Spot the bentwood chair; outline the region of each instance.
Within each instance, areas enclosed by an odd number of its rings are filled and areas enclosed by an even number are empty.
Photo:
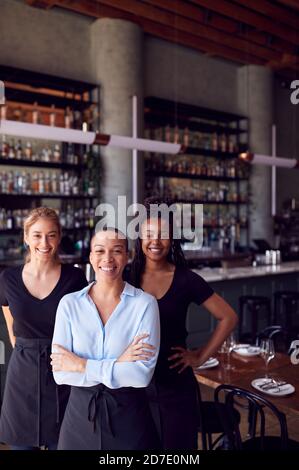
[[[202,401],[200,389],[198,384],[198,431],[201,435],[202,445],[202,450],[214,450],[225,437],[226,428],[223,426],[222,415],[227,407],[226,403],[216,403],[213,401]],[[233,423],[239,424],[240,420],[240,414],[237,410],[230,407],[227,411],[232,413],[233,417]],[[213,442],[213,435],[218,434]]]
[[[231,449],[240,450],[299,450],[299,442],[289,439],[287,425],[286,416],[275,405],[265,398],[247,390],[230,385],[223,385],[217,386],[214,395],[216,405],[222,403],[219,398],[224,397],[224,402],[228,408],[222,408],[220,418],[229,441]],[[242,439],[239,426],[234,419],[230,409],[240,406],[245,407],[249,410],[252,409],[257,418],[254,427],[251,431],[249,438]],[[279,435],[275,436],[267,434],[266,428],[266,423],[270,416],[274,417],[279,425]]]

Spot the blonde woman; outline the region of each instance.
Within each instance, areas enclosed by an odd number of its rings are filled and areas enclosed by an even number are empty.
[[[87,285],[84,273],[79,269],[69,265],[61,264],[58,253],[61,236],[61,227],[57,213],[52,208],[40,207],[31,211],[24,223],[24,240],[28,250],[24,265],[7,269],[0,274],[0,300],[13,350],[8,367],[0,420],[0,441],[9,444],[13,450],[38,450],[42,445],[49,449],[56,449],[60,427],[69,393],[68,387],[58,387],[53,380],[49,358],[57,308],[59,301],[66,294],[80,290]]]

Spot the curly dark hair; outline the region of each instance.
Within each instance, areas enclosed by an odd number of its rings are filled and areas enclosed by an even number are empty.
[[[145,256],[142,249],[142,240],[138,237],[135,243],[135,253],[134,258],[131,265],[130,274],[130,283],[136,287],[140,287],[142,275],[144,271],[145,267]],[[184,266],[187,264],[181,247],[180,240],[173,238],[172,228],[173,226],[173,214],[170,210],[169,214],[170,236],[171,244],[169,252],[167,256],[167,261],[177,267]],[[155,197],[149,197],[144,200],[144,205],[146,209],[147,215],[147,219],[151,218],[150,217],[150,209],[151,205],[156,204],[158,205],[165,204],[170,208],[172,201],[168,199],[162,199]],[[162,219],[161,213],[157,218]]]

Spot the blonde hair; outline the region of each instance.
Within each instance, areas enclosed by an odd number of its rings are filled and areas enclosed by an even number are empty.
[[[46,207],[39,207],[30,211],[30,212],[24,221],[23,232],[24,238],[25,240],[25,236],[28,236],[30,228],[41,218],[44,218],[53,221],[56,225],[58,232],[59,237],[61,237],[62,228],[60,223],[58,214],[54,209]],[[30,251],[27,247],[27,252],[25,256],[25,263],[28,263],[31,258]],[[59,261],[59,257],[58,253],[55,253],[55,259]]]

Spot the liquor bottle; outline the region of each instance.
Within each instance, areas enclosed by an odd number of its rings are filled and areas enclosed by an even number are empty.
[[[12,194],[14,191],[14,178],[13,173],[14,172],[10,171],[7,176],[7,184],[6,191],[8,194]]]
[[[27,141],[25,149],[25,155],[26,159],[31,160],[32,160],[32,145],[30,141]]]
[[[44,182],[44,186],[45,192],[46,194],[50,194],[52,192],[51,189],[51,182],[49,172],[47,172],[45,173]]]
[[[186,147],[190,146],[189,145],[189,129],[187,127],[184,129],[183,140],[183,145]]]
[[[32,174],[31,181],[31,193],[34,194],[38,193],[39,191],[39,185],[38,174],[39,173],[35,172]]]
[[[14,223],[12,214],[11,210],[9,210],[7,212],[6,223],[6,227],[9,231],[10,230],[14,228]]]
[[[40,116],[38,108],[38,103],[36,102],[35,101],[34,106],[32,113],[32,123],[35,124],[39,124],[40,120]]]
[[[54,148],[53,157],[53,161],[57,163],[59,163],[61,161],[61,157],[60,146],[57,144],[55,144]]]
[[[56,118],[55,105],[53,105],[55,104],[51,105],[51,111],[49,117],[49,122],[50,126],[54,127],[55,125]]]
[[[212,135],[211,144],[211,148],[213,151],[217,151],[218,149],[218,137],[216,132],[215,131]]]
[[[54,195],[55,194],[59,193],[59,185],[58,174],[55,172],[54,171],[51,175],[51,191]]]
[[[7,107],[5,106],[0,106],[0,116],[1,120],[6,120],[7,116]]]
[[[22,159],[23,155],[22,145],[21,140],[18,140],[15,150],[15,154],[17,159]]]
[[[9,147],[7,141],[6,142],[6,137],[7,136],[3,135],[1,137],[1,145],[0,154],[1,158],[8,158]]]
[[[15,149],[14,140],[10,141],[9,145],[8,158],[13,159],[15,158]]]
[[[180,139],[179,129],[178,126],[175,126],[174,133],[174,143],[178,144]]]
[[[220,144],[220,149],[222,152],[226,152],[227,150],[227,141],[226,136],[224,133],[221,135]]]
[[[42,170],[39,174],[38,183],[38,193],[40,194],[44,194],[45,192],[44,176],[44,172]]]
[[[64,174],[64,194],[66,195],[70,195],[70,188],[71,188],[69,175],[66,171]]]
[[[73,118],[72,113],[70,107],[67,107],[65,113],[65,128],[69,128],[68,129],[72,128],[73,124]]]
[[[42,156],[41,154],[42,161],[46,162],[50,162],[51,160],[51,153],[52,153],[48,145],[46,145],[42,150]]]

